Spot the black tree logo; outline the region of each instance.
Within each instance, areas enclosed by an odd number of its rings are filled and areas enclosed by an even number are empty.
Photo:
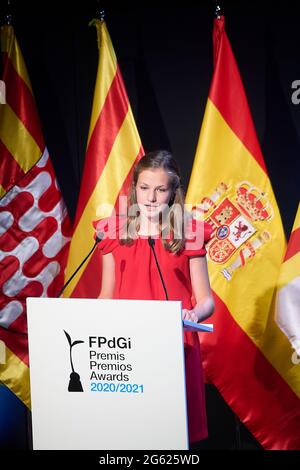
[[[77,344],[84,343],[84,341],[80,340],[74,341],[73,344],[70,336],[64,329],[64,332],[67,338],[70,348],[70,362],[72,371],[70,375],[70,379],[68,389],[69,392],[83,392],[83,388],[80,380],[80,376],[74,369],[72,357],[72,348]]]

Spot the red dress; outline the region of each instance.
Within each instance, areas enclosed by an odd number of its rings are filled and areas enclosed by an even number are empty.
[[[121,244],[118,235],[121,229],[119,225],[114,234],[109,230],[99,245],[102,254],[112,253],[115,261],[115,286],[113,298],[118,299],[157,300],[165,300],[165,295],[153,254],[148,243],[148,237],[138,237],[131,246]],[[203,373],[198,333],[184,331],[186,385],[189,437],[190,442],[195,442],[207,437],[207,428],[205,402]],[[211,230],[208,224],[204,225],[204,242],[202,237],[201,245],[193,249],[186,249],[177,254],[166,251],[160,238],[155,239],[155,249],[158,260],[167,289],[169,300],[177,300],[182,301],[182,308],[191,309],[193,305],[192,300],[192,289],[189,268],[189,256],[205,256],[206,252],[203,244],[209,239]],[[106,232],[105,226],[106,222],[102,220],[98,229]]]

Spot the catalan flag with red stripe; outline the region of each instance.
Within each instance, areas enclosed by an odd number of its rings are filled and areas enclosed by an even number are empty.
[[[75,229],[73,234],[66,273],[66,280],[74,272],[94,244],[94,221],[111,215],[115,207],[116,213],[120,212],[119,206],[120,196],[126,194],[132,168],[143,154],[143,150],[114,50],[105,22],[98,20],[93,20],[97,33],[99,53],[99,59],[87,147],[84,169],[75,221]],[[65,296],[95,298],[99,296],[101,285],[101,264],[100,253],[96,250],[91,258],[82,268],[65,290]]]
[[[273,301],[280,268],[285,249],[285,239],[281,219],[257,137],[238,68],[226,33],[224,17],[215,19],[213,35],[214,49],[214,71],[187,194],[187,202],[193,206],[196,214],[209,222],[214,232],[207,248],[210,279],[215,295],[214,334],[200,334],[206,378],[216,386],[232,409],[265,449],[300,449],[300,380],[299,367],[291,361],[292,349],[287,339],[275,322]]]
[[[12,26],[2,26],[1,31],[1,46],[3,61],[3,78],[6,88],[6,104],[0,104],[0,327],[1,356],[0,361],[0,381],[10,388],[26,405],[30,406],[26,304],[26,297],[56,296],[63,284],[66,259],[71,233],[71,224],[55,176],[43,137],[31,86],[24,61]]]
[[[300,356],[300,204],[299,204],[297,213],[285,256],[281,267],[278,285],[276,308],[276,320],[278,325],[288,338],[295,353],[293,359],[296,363],[300,364],[300,359],[295,356]]]

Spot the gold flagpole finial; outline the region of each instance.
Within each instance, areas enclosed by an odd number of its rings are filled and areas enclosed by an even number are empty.
[[[102,5],[101,4],[101,0],[97,0],[96,17],[97,18],[102,22],[105,21],[105,11]]]
[[[5,12],[3,21],[5,25],[12,25],[12,15],[11,6],[11,2],[12,1],[8,0],[7,1],[6,11]]]

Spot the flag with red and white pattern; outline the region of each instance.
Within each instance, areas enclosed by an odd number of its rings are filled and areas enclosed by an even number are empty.
[[[1,30],[1,46],[4,63],[3,79],[6,89],[6,103],[0,105],[0,291],[0,338],[2,354],[0,358],[0,381],[6,385],[28,406],[30,402],[29,394],[28,347],[26,309],[26,297],[55,297],[63,286],[65,264],[71,235],[71,225],[44,141],[30,84],[25,65],[12,26],[3,26]]]

